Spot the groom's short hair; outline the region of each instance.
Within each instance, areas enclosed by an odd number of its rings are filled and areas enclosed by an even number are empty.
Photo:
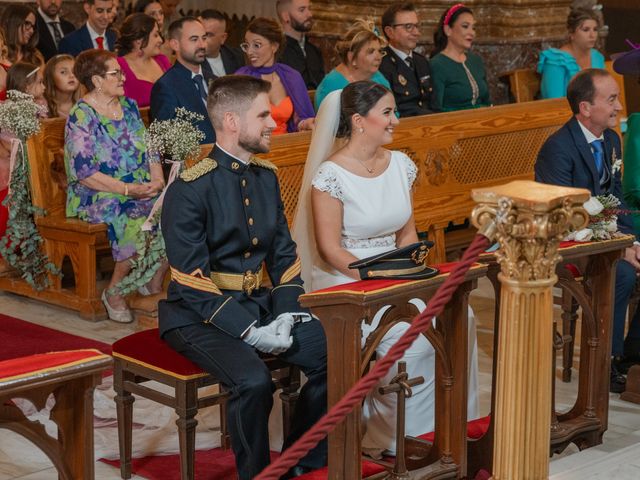
[[[260,93],[268,93],[271,87],[271,83],[262,79],[246,75],[230,75],[219,77],[210,84],[207,105],[208,113],[214,129],[221,129],[225,112],[234,112],[242,115],[250,108],[252,103]]]

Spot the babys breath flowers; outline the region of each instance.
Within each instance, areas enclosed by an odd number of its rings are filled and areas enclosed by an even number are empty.
[[[7,100],[0,104],[0,130],[4,132],[9,132],[22,141],[24,141],[32,135],[39,132],[40,128],[39,118],[46,110],[46,108],[35,103],[33,96],[16,90],[9,90],[7,93]]]
[[[198,155],[201,141],[205,138],[205,134],[193,125],[205,119],[202,115],[179,107],[176,111],[176,117],[172,119],[153,122],[149,127],[145,136],[147,147],[147,153],[150,161],[159,161],[163,159],[169,159],[175,161],[183,162],[189,158]]]
[[[167,188],[177,175],[186,160],[197,157],[200,152],[200,143],[206,136],[194,125],[198,122],[204,120],[203,116],[180,107],[175,110],[176,118],[152,122],[145,134],[145,139],[147,150],[147,156],[150,162],[155,163],[165,160],[173,162],[172,170],[169,177],[169,182],[158,198],[146,222],[136,240],[138,254],[131,262],[131,272],[113,288],[110,293],[120,293],[125,295],[143,287],[151,280],[166,258],[165,246],[161,231],[159,227],[162,202]]]
[[[33,289],[42,290],[50,285],[48,273],[59,275],[59,271],[41,250],[42,239],[34,223],[34,215],[46,215],[41,208],[33,206],[30,193],[29,164],[24,143],[32,135],[40,131],[39,116],[46,112],[45,108],[35,103],[33,96],[11,89],[7,94],[7,100],[0,104],[0,130],[5,138],[11,141],[11,166],[9,192],[4,201],[9,211],[9,218],[5,234],[0,240],[0,254],[21,276]]]

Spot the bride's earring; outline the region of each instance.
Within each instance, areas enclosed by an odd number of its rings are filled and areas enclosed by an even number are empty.
[[[363,132],[364,134],[364,128],[360,127],[358,130],[358,132],[362,134]]]

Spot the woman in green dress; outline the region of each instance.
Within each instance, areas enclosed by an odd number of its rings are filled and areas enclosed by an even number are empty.
[[[439,111],[451,111],[491,106],[488,84],[482,58],[470,51],[475,35],[475,22],[472,11],[462,4],[455,4],[442,14],[438,28],[434,34],[434,49],[431,55],[431,66],[435,95],[435,108]]]

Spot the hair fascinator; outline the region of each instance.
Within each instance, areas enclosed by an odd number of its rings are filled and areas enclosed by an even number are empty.
[[[387,252],[356,261],[349,265],[349,269],[358,269],[361,280],[374,279],[426,279],[435,276],[439,273],[437,269],[427,265],[426,260],[429,250],[434,244],[429,241],[424,240],[419,242]]]

